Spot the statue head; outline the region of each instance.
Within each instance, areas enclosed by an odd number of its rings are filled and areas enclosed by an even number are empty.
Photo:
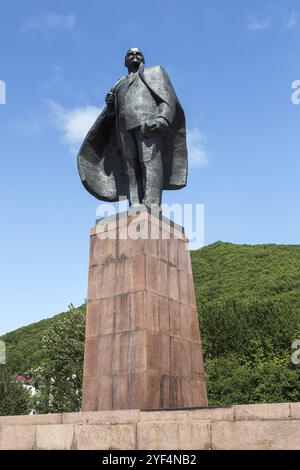
[[[145,63],[144,56],[142,52],[142,51],[137,48],[132,48],[127,51],[127,52],[125,56],[125,66],[129,69],[127,70],[132,71],[137,70],[141,63]]]

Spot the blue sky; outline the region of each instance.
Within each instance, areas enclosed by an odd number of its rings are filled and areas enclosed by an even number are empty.
[[[298,244],[300,231],[299,160],[300,107],[292,103],[292,82],[299,79],[300,4],[298,0],[154,0],[150,2],[130,0],[67,0],[21,1],[1,2],[0,61],[0,80],[5,81],[7,90],[7,104],[0,106],[1,201],[1,268],[0,272],[1,306],[0,334],[65,310],[70,303],[81,304],[86,296],[89,240],[89,229],[93,225],[98,202],[83,189],[77,173],[76,152],[87,128],[103,105],[105,95],[115,81],[124,74],[124,54],[129,47],[139,47],[144,51],[147,65],[163,65],[169,73],[186,114],[191,162],[188,185],[184,190],[165,194],[164,202],[203,203],[205,207],[205,244],[220,240],[246,244],[269,243]]]

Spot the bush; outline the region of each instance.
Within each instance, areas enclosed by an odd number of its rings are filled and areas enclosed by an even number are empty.
[[[230,354],[225,356],[206,361],[206,375],[209,403],[211,405],[221,405],[265,403],[296,402],[300,401],[300,369],[292,365],[289,355],[278,357],[269,358],[263,357],[256,361],[246,360],[234,354]]]
[[[31,409],[31,396],[28,390],[24,388],[22,384],[15,381],[15,375],[4,365],[0,365],[0,415],[25,415],[30,413]]]
[[[37,393],[34,397],[34,406],[37,413],[73,412],[80,411],[81,406],[82,386],[85,322],[86,307],[85,306],[75,309],[71,308],[69,313],[58,318],[46,331],[42,340],[42,346],[45,358],[39,366],[29,371],[33,384],[37,388]]]

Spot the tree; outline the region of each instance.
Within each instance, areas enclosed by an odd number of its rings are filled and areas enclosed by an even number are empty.
[[[279,357],[268,357],[264,356],[263,351],[259,350],[256,358],[250,359],[241,357],[235,354],[230,354],[206,361],[206,376],[209,401],[209,405],[221,405],[265,403],[296,402],[300,401],[300,369],[292,365],[289,354],[283,355]]]
[[[42,347],[45,354],[45,357],[39,366],[29,371],[29,373],[32,378],[32,383],[38,391],[34,397],[34,407],[37,413],[71,412],[81,410],[83,364],[85,325],[86,308],[84,306],[75,310],[72,304],[69,312],[61,317],[46,330],[42,340]]]
[[[299,320],[299,314],[292,303],[283,298],[278,299],[228,300],[224,302],[211,302],[203,307],[201,313],[201,324],[208,393],[210,405],[225,405],[251,403],[262,403],[296,401],[300,401],[300,369],[292,364],[291,357],[291,346],[294,339],[300,337]]]
[[[292,302],[283,298],[277,299],[255,299],[249,300],[232,300],[210,302],[201,306],[200,317],[204,354],[206,358],[213,358],[235,352],[241,356],[251,357],[260,345],[264,352],[277,355],[290,350],[293,340],[300,337],[300,318],[299,313]]]
[[[0,365],[0,415],[20,415],[29,414],[31,410],[31,397],[29,392],[22,384],[15,381],[15,375],[11,373],[11,372],[6,365]]]

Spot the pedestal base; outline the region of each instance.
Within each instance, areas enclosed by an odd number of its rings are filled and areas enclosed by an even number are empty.
[[[0,450],[148,450],[296,450],[300,450],[300,403],[284,403],[286,404],[244,405],[228,407],[150,412],[144,412],[137,410],[55,414],[28,416],[0,416]]]
[[[123,216],[115,220],[104,220],[93,229],[91,235],[89,281],[83,388],[83,411],[132,409],[155,409],[206,406],[207,400],[197,312],[194,291],[190,257],[183,231],[157,216],[151,216],[147,211],[137,215]]]

